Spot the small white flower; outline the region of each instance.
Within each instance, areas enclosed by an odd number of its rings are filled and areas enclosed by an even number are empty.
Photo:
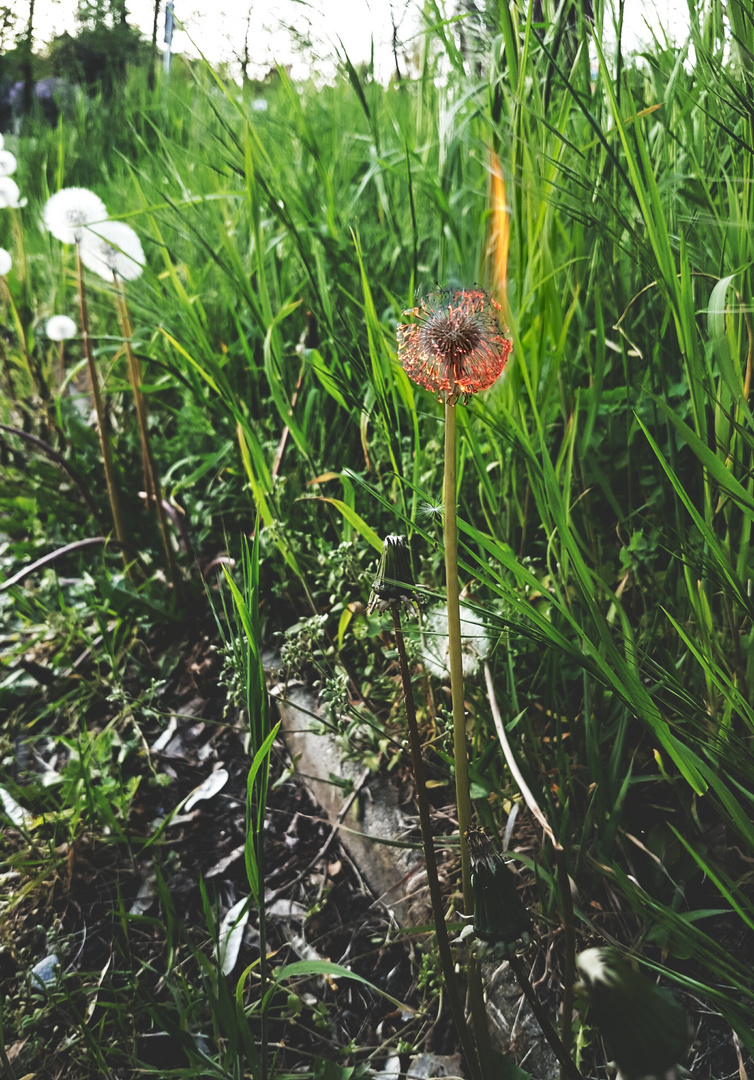
[[[10,254],[7,250],[0,248],[0,276],[4,276],[8,274],[12,267],[12,258]]]
[[[86,229],[81,242],[81,259],[85,266],[107,280],[112,280],[113,274],[124,280],[132,280],[138,278],[143,271],[146,261],[140,240],[135,231],[125,223],[117,221],[108,221]]]
[[[81,241],[84,226],[107,220],[107,210],[102,200],[95,194],[87,189],[75,187],[62,188],[48,200],[44,207],[43,216],[45,225],[49,232],[63,243],[77,243]]]
[[[0,149],[0,176],[10,176],[16,171],[17,165],[17,161],[15,157],[11,152]]]
[[[48,338],[53,341],[64,341],[74,337],[77,333],[77,328],[75,322],[68,315],[54,315],[48,319],[45,330]]]
[[[7,176],[0,176],[0,209],[5,208],[21,208],[26,205],[28,200],[26,198],[20,199],[18,186],[13,179]]]
[[[437,605],[427,612],[422,632],[421,645],[421,658],[425,668],[434,676],[441,679],[450,679],[450,664],[447,610],[445,605]],[[460,606],[460,620],[461,626],[463,675],[469,677],[477,672],[480,662],[489,651],[490,643],[486,629],[480,615],[462,602]]]

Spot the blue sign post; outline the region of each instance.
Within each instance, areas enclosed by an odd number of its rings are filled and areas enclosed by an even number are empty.
[[[165,74],[169,74],[171,58],[171,49],[174,26],[174,7],[173,0],[168,0],[165,12],[165,25],[164,40],[166,44],[166,48],[164,54],[164,68]]]

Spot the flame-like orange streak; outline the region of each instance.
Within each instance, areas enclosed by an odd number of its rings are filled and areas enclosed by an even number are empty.
[[[510,216],[507,205],[505,184],[500,160],[496,152],[490,148],[490,207],[488,239],[486,253],[492,294],[500,304],[504,318],[508,321],[507,282],[507,275],[509,244]]]

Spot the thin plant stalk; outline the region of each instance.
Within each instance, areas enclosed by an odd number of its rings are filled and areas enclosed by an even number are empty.
[[[65,345],[65,340],[61,339],[58,343],[58,389],[62,388],[65,382],[66,374]]]
[[[10,1080],[16,1080],[16,1074],[8,1057],[5,1047],[5,1041],[3,1019],[3,1002],[1,994],[0,997],[0,1064],[3,1069],[3,1074]]]
[[[272,478],[276,479],[279,473],[283,458],[290,430],[287,424],[283,430],[271,471]],[[295,408],[302,385],[306,369],[306,364],[302,362],[294,391],[291,397],[291,409]]]
[[[80,247],[78,242],[75,247],[77,278],[78,284],[81,339],[90,377],[103,465],[116,538],[120,544],[127,575],[132,577],[128,554],[128,544],[124,527],[109,438],[109,426],[99,384],[99,377],[92,352],[82,264],[80,254]]]
[[[509,962],[523,993],[535,1016],[546,1039],[558,1060],[562,1070],[561,1074],[569,1080],[583,1080],[582,1076],[569,1054],[551,1022],[530,981],[523,958],[512,952],[509,956]]]
[[[177,589],[179,581],[164,509],[162,502],[162,496],[149,436],[146,403],[141,386],[142,379],[141,364],[132,347],[132,327],[122,283],[114,273],[116,302],[128,360],[129,376],[132,388],[140,435],[142,462],[147,500],[154,504],[156,511],[171,584]]]
[[[470,858],[466,834],[472,823],[464,702],[464,682],[462,662],[457,549],[456,488],[456,412],[454,404],[445,403],[444,533],[449,649],[453,722],[453,743],[457,813],[459,825],[464,913],[468,917],[473,915],[474,907]],[[491,1046],[480,969],[475,956],[470,951],[467,958],[469,1003],[478,1049],[483,1063],[491,1061]]]
[[[391,606],[396,647],[399,659],[418,808],[426,873],[435,926],[438,950],[451,1010],[458,1035],[469,1069],[475,1080],[483,1075],[476,1048],[470,1036],[460,995],[453,957],[448,936],[441,890],[438,875],[423,760],[421,739],[417,722],[409,669],[400,617],[399,602],[394,602]]]
[[[564,985],[563,1012],[561,1024],[561,1037],[555,1044],[550,1040],[554,1030],[550,1024],[542,1029],[561,1065],[561,1079],[576,1075],[570,1055],[572,1048],[572,1018],[574,1003],[573,987],[576,981],[575,950],[575,919],[569,878],[565,861],[565,852],[521,773],[509,742],[497,701],[490,666],[485,664],[484,669],[489,701],[496,731],[509,770],[520,791],[524,801],[550,841],[556,861],[562,925],[564,934]],[[521,983],[522,990],[528,996],[527,987]],[[517,977],[520,969],[514,967]],[[541,1021],[539,1013],[535,1012],[537,1019]]]
[[[26,344],[26,340],[22,324],[6,278],[3,275],[0,279],[0,289],[6,306],[15,329],[20,350],[25,362],[32,390],[42,398],[43,394],[33,367]],[[9,366],[6,370],[6,377],[12,388],[12,383]],[[12,400],[18,400],[13,395]]]
[[[15,403],[16,397],[10,365],[3,340],[0,337],[0,360],[1,358],[6,384],[6,391],[9,401]]]

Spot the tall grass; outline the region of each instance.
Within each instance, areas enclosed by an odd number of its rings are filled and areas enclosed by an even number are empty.
[[[260,593],[276,600],[278,626],[330,610],[331,663],[352,672],[366,660],[347,602],[366,599],[370,575],[331,588],[327,559],[342,544],[355,545],[362,567],[381,536],[400,527],[409,533],[423,582],[431,592],[443,584],[431,511],[441,501],[441,410],[412,386],[395,362],[395,325],[419,288],[488,279],[490,149],[503,161],[511,220],[507,306],[514,351],[505,380],[459,418],[458,504],[463,582],[499,637],[491,661],[501,709],[523,773],[566,853],[584,940],[623,925],[622,944],[639,947],[677,983],[717,1008],[751,1051],[752,965],[735,955],[752,931],[748,865],[754,856],[751,556],[754,430],[751,410],[752,130],[749,102],[754,32],[745,4],[731,4],[732,39],[715,0],[692,10],[688,47],[671,50],[660,36],[638,57],[604,45],[602,4],[592,24],[535,26],[522,8],[500,5],[479,48],[479,66],[462,53],[455,24],[438,14],[417,77],[384,87],[350,64],[332,86],[294,85],[282,70],[259,91],[268,109],[254,110],[251,94],[204,71],[180,72],[150,98],[136,75],[126,91],[122,143],[112,143],[104,104],[94,102],[20,143],[27,277],[10,282],[29,348],[41,314],[72,300],[72,267],[36,233],[34,222],[45,196],[63,184],[86,183],[141,232],[151,269],[129,293],[162,484],[184,513],[193,553],[182,557],[186,577],[194,554],[208,555],[259,520]],[[93,524],[58,500],[46,517],[23,481],[29,452],[11,439],[4,464],[3,529],[10,539],[8,573],[40,548],[87,534]],[[500,829],[500,805],[511,790],[481,685],[468,691],[474,710],[471,774],[489,795],[476,812]],[[125,389],[124,363],[104,295],[91,311],[113,391]],[[93,439],[59,399],[58,421],[72,465],[93,469]],[[6,609],[25,642],[40,635],[32,598],[15,590]],[[555,871],[545,848],[537,882],[546,915],[556,906]],[[137,460],[135,434],[122,428],[116,445],[126,475]],[[9,331],[7,347],[19,389],[26,389],[23,349]],[[272,472],[282,430],[290,432],[280,480]],[[296,354],[309,310],[319,334]],[[54,488],[49,470],[33,465],[39,491]],[[7,678],[1,692],[16,709],[18,696]],[[622,913],[607,920],[608,897]],[[6,218],[0,242],[12,246]]]

